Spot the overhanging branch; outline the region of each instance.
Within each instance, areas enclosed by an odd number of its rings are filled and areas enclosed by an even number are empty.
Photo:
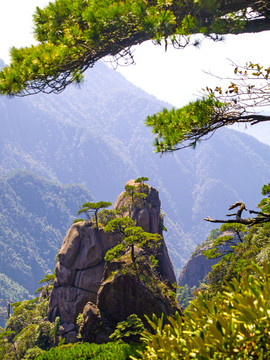
[[[214,223],[232,223],[230,224],[236,223],[251,226],[258,224],[262,224],[265,223],[270,222],[270,214],[256,211],[252,210],[247,210],[244,203],[240,202],[236,202],[236,203],[230,206],[229,209],[230,210],[234,209],[235,207],[239,207],[239,209],[236,214],[229,214],[225,216],[235,216],[235,219],[223,220],[211,219],[210,217],[203,219],[206,221]],[[257,214],[258,216],[253,218],[245,219],[241,218],[242,212],[244,210],[249,211],[250,214]]]

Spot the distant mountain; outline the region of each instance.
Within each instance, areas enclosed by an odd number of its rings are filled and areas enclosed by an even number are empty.
[[[69,87],[60,95],[39,95],[23,98],[11,98],[0,97],[0,173],[4,175],[12,170],[20,168],[28,169],[51,180],[65,184],[77,182],[87,187],[97,200],[101,200],[114,202],[127,180],[141,176],[149,176],[149,183],[159,190],[163,209],[166,214],[165,224],[168,229],[166,239],[172,260],[176,269],[182,267],[196,245],[204,240],[212,226],[204,221],[204,217],[224,217],[227,207],[237,200],[244,200],[249,208],[255,207],[259,200],[262,185],[270,180],[270,148],[247,135],[226,129],[220,130],[209,140],[198,145],[196,150],[189,149],[161,157],[153,153],[152,146],[153,137],[149,129],[144,126],[143,122],[147,115],[155,113],[168,105],[147,94],[127,81],[123,76],[107,67],[104,63],[99,62],[94,68],[87,72],[85,81],[81,88]]]
[[[254,137],[261,142],[267,145],[270,145],[270,121],[266,122],[259,123],[254,126],[255,125],[239,124],[235,124],[235,125],[231,127],[235,130],[243,132],[245,134],[250,135]],[[266,114],[270,115],[270,107],[263,109],[266,111],[262,112],[266,115]]]
[[[0,176],[0,289],[0,298],[7,298],[13,301],[27,297],[35,291],[39,280],[43,278],[46,273],[51,273],[54,269],[56,256],[64,236],[71,225],[80,206],[86,201],[92,200],[92,196],[86,189],[79,185],[62,185],[47,180],[28,171],[15,171],[8,174]]]

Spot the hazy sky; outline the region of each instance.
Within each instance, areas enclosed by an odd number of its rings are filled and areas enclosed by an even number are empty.
[[[176,106],[181,106],[199,94],[201,88],[207,85],[214,86],[218,80],[208,75],[204,71],[219,75],[231,74],[233,69],[230,64],[229,59],[238,62],[244,63],[248,60],[261,63],[269,66],[269,48],[270,32],[264,32],[255,35],[227,36],[224,42],[215,43],[209,40],[204,41],[199,49],[190,46],[182,51],[169,48],[166,53],[163,47],[155,46],[150,42],[145,43],[137,47],[135,51],[136,66],[121,67],[117,69],[131,81],[151,94]],[[50,1],[47,0],[1,0],[0,25],[1,40],[0,45],[0,56],[7,64],[9,60],[8,51],[13,46],[20,47],[29,45],[34,42],[32,31],[33,27],[32,16],[36,6],[43,7]]]

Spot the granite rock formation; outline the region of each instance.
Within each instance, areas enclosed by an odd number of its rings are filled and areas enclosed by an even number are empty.
[[[106,263],[104,277],[98,292],[96,304],[89,302],[85,305],[83,313],[84,321],[80,329],[81,336],[84,341],[99,343],[108,341],[110,335],[115,328],[118,322],[126,320],[128,316],[135,313],[141,318],[145,326],[149,326],[144,315],[146,315],[151,318],[154,313],[159,317],[163,314],[166,320],[166,316],[174,315],[176,311],[181,312],[181,309],[176,302],[163,294],[161,289],[168,293],[170,289],[164,284],[160,284],[160,279],[154,275],[148,265],[140,269],[140,273],[147,274],[148,279],[152,282],[147,284],[134,274],[127,272],[120,272],[128,267],[128,263],[115,261],[111,263]],[[114,271],[117,267],[119,271]]]
[[[155,188],[147,185],[142,189],[140,184],[137,183],[133,180],[131,180],[126,183],[126,185],[131,185],[137,188],[141,188],[137,191],[144,191],[147,195],[143,206],[138,206],[130,204],[130,200],[125,196],[125,192],[122,192],[117,198],[113,208],[117,210],[122,207],[125,207],[129,209],[122,215],[126,216],[130,216],[135,222],[136,220],[136,225],[142,227],[144,231],[152,233],[158,233],[162,235],[163,220],[160,213],[161,205],[158,192]],[[159,271],[162,276],[171,284],[176,283],[176,280],[174,272],[172,263],[169,257],[167,247],[163,239],[160,250],[160,255],[158,256],[159,266]]]
[[[207,259],[201,252],[197,254],[192,255],[184,267],[181,271],[178,278],[178,286],[182,286],[187,285],[190,287],[194,287],[194,286],[198,287],[208,274],[211,270],[213,265],[214,265],[221,259]]]
[[[208,273],[212,270],[213,265],[217,264],[220,260],[220,257],[212,259],[208,259],[202,252],[212,248],[214,239],[210,239],[208,238],[201,244],[195,250],[191,256],[186,264],[181,271],[178,278],[178,286],[183,286],[188,285],[188,287],[198,287],[202,281],[207,281],[207,277]],[[232,236],[235,243],[239,241],[238,237],[234,233],[230,231],[224,231],[226,232],[216,234],[217,237],[226,235],[227,236]],[[220,252],[224,251],[227,252],[231,248],[232,244],[226,242],[218,247]]]
[[[166,315],[173,314],[178,307],[162,295],[157,284],[157,289],[153,292],[133,274],[121,273],[121,268],[129,266],[126,258],[115,262],[105,263],[104,258],[106,252],[120,242],[120,238],[118,234],[105,233],[102,228],[95,228],[90,221],[83,221],[72,225],[65,238],[58,254],[58,262],[55,269],[56,276],[53,289],[50,298],[48,314],[48,319],[53,322],[59,316],[61,321],[60,334],[65,337],[68,342],[75,342],[78,330],[76,320],[81,312],[84,316],[84,324],[81,332],[87,341],[103,342],[108,340],[108,336],[119,321],[124,321],[129,314],[136,313],[144,319],[144,313],[151,317],[153,313],[161,315],[162,311]],[[117,199],[113,209],[118,209],[124,206],[129,209],[124,216],[129,215],[140,226],[146,231],[162,234],[162,220],[160,216],[160,202],[157,190],[147,185],[142,188],[147,195],[143,203],[130,204],[130,199],[122,193]],[[167,292],[171,290],[171,286],[176,280],[165,242],[163,240],[160,248],[157,271]],[[148,277],[156,276],[147,264],[147,258],[144,265]],[[100,319],[97,330],[96,319]],[[127,184],[135,184],[133,179]]]
[[[119,236],[106,233],[101,229],[92,228],[92,223],[86,222],[80,222],[72,225],[65,238],[58,254],[58,262],[55,269],[56,278],[54,282],[54,287],[50,299],[48,318],[53,322],[57,316],[60,316],[62,323],[75,324],[77,315],[82,312],[83,308],[88,301],[96,302],[97,294],[103,275],[104,267],[104,257],[107,251],[119,242]]]

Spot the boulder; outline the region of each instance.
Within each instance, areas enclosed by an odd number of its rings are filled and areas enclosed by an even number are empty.
[[[83,341],[87,342],[92,343],[94,342],[98,344],[105,343],[110,341],[109,336],[112,334],[113,330],[110,326],[107,320],[104,316],[102,317],[99,309],[93,302],[88,302],[85,306],[83,311],[83,315],[84,321],[80,329],[80,333]]]
[[[164,283],[160,289],[160,281],[154,274],[149,266],[145,265],[140,270],[140,274],[147,274],[152,283],[151,287],[139,278],[141,277],[129,271],[120,272],[122,268],[127,270],[128,264],[120,260],[105,264],[105,274],[98,292],[96,305],[91,303],[87,303],[83,311],[84,323],[80,330],[83,340],[89,342],[94,342],[98,343],[108,341],[108,337],[119,322],[126,320],[129,315],[136,314],[144,323],[145,327],[151,329],[144,315],[152,318],[153,313],[159,317],[163,314],[165,321],[168,316],[174,315],[176,311],[183,312],[173,297],[172,300],[168,295],[170,289]]]
[[[103,260],[102,253],[102,243],[100,240],[99,231],[95,228],[90,227],[87,222],[80,222],[72,225],[65,238],[58,254],[59,262],[63,265],[68,269],[86,269],[94,266],[98,264]]]
[[[60,316],[61,322],[69,324],[76,324],[76,320],[79,313],[82,313],[84,307],[87,302],[91,301],[95,302],[97,297],[96,293],[77,288],[73,286],[62,286],[58,287],[54,287],[50,297],[48,312],[47,316],[50,321],[53,322],[55,321],[56,317]]]
[[[131,179],[124,185],[131,185],[136,187],[136,191],[144,193],[147,195],[144,201],[140,203],[136,202],[135,200],[133,204],[127,196],[125,192],[122,192],[117,198],[113,207],[116,210],[126,207],[127,211],[122,215],[131,217],[136,222],[137,226],[141,226],[145,232],[158,233],[162,234],[161,222],[160,215],[160,203],[159,194],[157,190],[150,186],[145,184],[142,188],[141,184],[135,183],[135,180]]]
[[[138,315],[146,325],[148,325],[144,315],[147,315],[150,319],[154,313],[159,317],[163,314],[166,317],[174,314],[176,310],[181,311],[177,305],[173,306],[171,302],[164,296],[163,297],[157,286],[155,293],[148,287],[138,277],[134,275],[117,273],[111,280],[102,282],[98,293],[97,302],[97,306],[110,322],[113,328],[118,322],[126,320],[129,315],[134,314]]]

